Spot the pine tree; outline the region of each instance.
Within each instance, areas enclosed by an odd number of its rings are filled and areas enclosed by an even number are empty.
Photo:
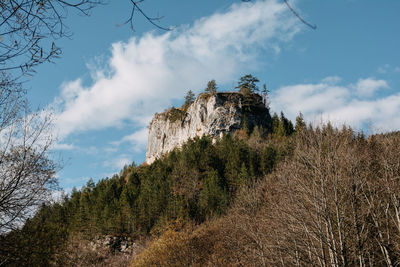
[[[244,184],[245,184],[248,179],[249,181],[250,176],[246,166],[245,163],[246,162],[242,162],[241,168],[238,177],[237,185],[235,186],[239,187]]]
[[[206,86],[205,92],[206,92],[212,95],[216,95],[217,91],[218,88],[214,79],[212,80],[207,83],[207,88]]]
[[[281,114],[279,121],[279,124],[277,132],[277,135],[282,136],[286,136],[291,135],[294,131],[292,122],[285,117],[282,111]]]
[[[263,88],[261,92],[262,92],[263,101],[264,105],[268,108],[270,103],[269,104],[269,99],[268,95],[269,91],[267,88],[266,83],[264,83],[263,86]]]
[[[305,129],[306,128],[306,124],[303,117],[303,114],[300,112],[298,116],[296,118],[295,131],[298,132],[299,132]]]
[[[240,91],[239,92],[245,95],[249,95],[249,94],[258,92],[259,90],[258,86],[255,84],[259,82],[258,78],[255,77],[250,74],[248,74],[246,75],[241,77],[236,88]]]
[[[220,178],[217,171],[213,170],[210,170],[207,176],[204,181],[204,186],[202,191],[200,195],[199,203],[200,207],[203,211],[204,215],[221,214],[226,206],[228,205],[228,196],[226,192],[221,185]]]
[[[276,161],[277,153],[275,149],[272,145],[268,145],[268,146],[264,148],[261,154],[261,169],[264,174],[267,174],[271,172],[273,168]]]
[[[194,102],[195,98],[195,94],[190,90],[189,90],[186,95],[185,98],[185,102],[183,106],[185,111],[186,111],[189,106]]]
[[[278,115],[275,112],[272,118],[272,132],[276,134],[278,133],[278,130],[280,122]]]

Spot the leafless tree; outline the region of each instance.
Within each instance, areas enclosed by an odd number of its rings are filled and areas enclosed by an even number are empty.
[[[275,214],[270,222],[280,229],[279,244],[276,243],[277,252],[286,255],[282,260],[286,265],[351,266],[396,266],[399,262],[399,235],[398,226],[399,180],[400,162],[398,158],[400,139],[396,136],[378,138],[372,137],[368,139],[346,127],[341,130],[335,129],[328,124],[320,128],[304,130],[296,136],[296,146],[293,157],[287,160],[274,175],[277,183],[277,200],[270,202],[274,207]]]
[[[39,111],[37,112],[30,112],[26,105],[19,95],[19,89],[7,88],[7,85],[0,88],[0,157],[0,234],[13,229],[21,225],[32,212],[48,198],[52,189],[56,188],[57,184],[55,173],[58,167],[56,163],[49,158],[48,150],[53,140],[51,133],[51,116]]]
[[[75,10],[84,15],[89,15],[91,10],[95,7],[101,4],[105,4],[107,0],[8,0],[4,1],[0,1],[0,71],[19,71],[24,74],[33,72],[35,67],[45,62],[49,62],[61,55],[61,50],[55,43],[57,39],[71,36],[65,21],[69,11]],[[135,13],[139,13],[147,20],[156,27],[163,30],[168,30],[168,28],[162,26],[158,23],[161,18],[160,16],[153,17],[149,15],[142,9],[140,5],[144,0],[136,1],[130,0],[126,2],[131,6],[131,12],[124,24],[129,24],[133,29],[133,21]]]
[[[102,1],[100,0],[82,0],[78,1],[48,0],[9,0],[0,2],[0,71],[20,70],[23,73],[31,72],[35,66],[51,60],[60,55],[61,51],[55,44],[55,39],[70,35],[64,22],[67,14],[68,8],[78,10],[83,14],[88,14],[89,10]]]
[[[35,67],[45,62],[49,62],[61,55],[61,49],[56,45],[55,41],[60,38],[70,36],[65,20],[70,10],[75,10],[84,15],[89,15],[91,10],[95,7],[101,4],[105,4],[107,0],[6,0],[0,2],[0,71],[13,71],[17,70],[24,74],[33,72]],[[125,0],[130,6],[130,12],[128,18],[123,24],[128,24],[133,30],[135,14],[139,14],[157,28],[166,31],[172,29],[159,23],[163,16],[152,16],[148,13],[144,11],[141,5],[145,0]],[[317,27],[309,23],[302,18],[292,7],[287,0],[283,1],[293,14],[304,24],[314,29]],[[241,0],[244,2],[251,2],[248,0]]]

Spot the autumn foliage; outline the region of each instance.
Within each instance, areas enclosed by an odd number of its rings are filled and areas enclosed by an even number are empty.
[[[161,266],[178,257],[183,266],[382,266],[394,266],[399,264],[399,239],[400,229],[399,212],[400,136],[396,134],[372,136],[368,138],[344,126],[340,131],[329,124],[315,129],[309,127],[298,131],[293,138],[294,145],[293,154],[287,157],[271,174],[241,190],[228,212],[220,218],[199,226],[195,231],[183,231],[173,234],[173,239],[180,240],[169,245],[164,241],[171,233],[164,234],[154,244],[163,244],[163,250],[153,255],[155,251],[151,245],[134,262],[133,266]],[[190,245],[197,240],[203,240],[206,246],[198,246]],[[145,264],[143,258],[148,260]]]
[[[338,129],[328,124],[317,127],[307,126],[299,115],[295,127],[282,115],[272,117],[275,126],[270,132],[256,127],[251,130],[242,129],[232,136],[225,136],[214,144],[206,137],[190,141],[180,149],[171,152],[165,157],[148,166],[126,166],[119,175],[94,183],[90,181],[82,190],[76,190],[62,202],[44,206],[22,229],[1,237],[0,258],[8,263],[67,266],[72,262],[105,264],[106,260],[114,259],[114,252],[101,253],[83,249],[97,236],[106,235],[128,236],[134,240],[147,240],[140,253],[131,254],[129,259],[115,255],[122,266],[129,263],[133,266],[397,266],[400,262],[400,135],[395,133],[366,136],[347,127]]]

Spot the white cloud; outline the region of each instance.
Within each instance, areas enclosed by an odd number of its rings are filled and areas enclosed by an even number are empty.
[[[389,73],[387,72],[390,70],[390,66],[389,64],[385,64],[385,65],[378,67],[377,72],[383,74]]]
[[[400,67],[396,66],[392,66],[389,64],[385,64],[385,65],[378,67],[377,72],[380,74],[388,74],[399,73],[400,71]]]
[[[261,51],[269,50],[273,53],[279,50],[281,44],[291,40],[299,30],[301,25],[285,6],[277,0],[269,0],[250,3],[235,4],[225,13],[218,13],[198,20],[191,26],[181,27],[174,31],[158,35],[149,32],[140,38],[133,38],[126,43],[118,42],[112,45],[112,55],[107,65],[99,69],[95,69],[91,65],[93,84],[85,87],[80,79],[63,84],[61,95],[55,100],[54,105],[58,110],[57,125],[61,139],[74,132],[103,129],[109,127],[121,126],[126,122],[132,122],[141,127],[147,125],[154,113],[170,106],[173,100],[181,98],[188,89],[200,91],[211,78],[221,83],[231,82],[241,72],[250,70],[256,67],[255,58]],[[142,130],[126,138],[134,142],[143,145],[144,132]]]
[[[126,165],[128,165],[132,163],[132,159],[127,155],[123,154],[118,157],[111,160],[108,160],[102,163],[106,167],[110,167],[116,170],[120,170]]]
[[[290,115],[294,115],[294,117],[301,111],[304,115],[311,114],[317,114],[334,109],[338,106],[344,105],[349,97],[350,93],[347,88],[323,83],[317,84],[303,84],[283,87],[274,92],[272,95],[271,103],[274,110],[282,110]]]
[[[329,76],[325,78],[322,81],[322,83],[335,84],[339,83],[342,79],[340,77],[336,76]]]
[[[294,120],[298,113],[302,112],[305,118],[311,122],[325,121],[330,121],[337,125],[345,123],[359,129],[371,122],[374,128],[380,132],[385,131],[400,130],[400,124],[400,93],[385,96],[377,97],[373,99],[365,99],[364,95],[358,94],[361,92],[372,93],[378,89],[388,87],[387,81],[382,80],[375,80],[372,78],[360,79],[355,86],[361,90],[354,93],[354,84],[350,84],[342,86],[333,85],[322,82],[315,84],[304,84],[281,87],[271,94],[271,109],[278,112],[282,110],[288,118]]]
[[[379,89],[388,88],[388,83],[384,80],[376,80],[372,78],[368,78],[366,79],[359,79],[356,85],[354,86],[356,91],[359,97],[369,97],[373,96],[375,92]]]
[[[52,147],[53,150],[69,150],[67,151],[72,150],[77,148],[72,144],[60,143],[55,143]]]
[[[133,145],[134,150],[137,152],[142,151],[146,148],[148,135],[148,129],[149,128],[145,127],[133,133],[133,134],[125,136],[120,140],[115,142],[112,142],[112,144],[117,145],[127,142]]]
[[[94,146],[81,146],[83,147],[79,147],[78,151],[82,152],[88,155],[96,155],[100,153],[101,151],[98,147]]]
[[[56,143],[51,146],[52,151],[53,150],[56,150],[61,151],[59,150],[70,151],[79,152],[88,155],[95,155],[99,154],[99,148],[95,146],[80,146],[72,144],[62,143]]]

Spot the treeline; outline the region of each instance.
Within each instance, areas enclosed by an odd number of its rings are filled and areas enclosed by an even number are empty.
[[[177,220],[190,224],[200,224],[208,219],[218,217],[226,212],[241,189],[261,179],[271,172],[278,161],[283,159],[290,151],[288,143],[281,141],[295,131],[283,114],[279,117],[274,117],[275,130],[258,128],[238,130],[234,135],[227,135],[213,144],[211,137],[204,137],[190,141],[149,166],[138,166],[134,164],[127,166],[118,174],[95,183],[91,180],[80,190],[75,189],[59,203],[43,205],[33,218],[27,222],[23,228],[1,237],[0,260],[12,265],[28,265],[32,266],[55,265],[64,265],[65,251],[72,236],[79,236],[89,240],[100,235],[121,235],[135,237],[146,235],[157,235],[163,232],[170,223]]]
[[[379,266],[397,266],[400,262],[400,136],[396,133],[366,136],[347,127],[338,129],[328,124],[317,128],[306,126],[300,115],[294,125],[282,115],[273,117],[272,129],[239,130],[233,136],[227,135],[214,144],[209,137],[193,140],[149,166],[126,166],[120,174],[108,179],[103,179],[96,184],[91,181],[81,190],[76,190],[61,203],[44,206],[21,230],[2,237],[0,249],[1,259],[7,265],[41,266],[100,265],[83,258],[79,243],[99,235],[124,235],[134,237],[152,236],[154,240],[138,255],[133,259],[132,266]],[[75,243],[70,240],[75,237],[79,237]]]
[[[75,231],[91,231],[104,234],[145,234],[162,229],[165,223],[178,218],[199,223],[212,216],[222,214],[230,204],[240,187],[271,172],[276,160],[283,152],[278,150],[271,144],[264,144],[257,149],[253,148],[243,139],[226,135],[213,146],[211,137],[205,137],[195,140],[191,140],[180,149],[172,151],[165,157],[148,166],[137,167],[133,165],[125,167],[120,174],[108,179],[100,180],[96,185],[91,181],[79,191],[74,190],[71,195],[62,205],[66,210],[70,210],[69,219],[69,227]],[[262,134],[257,128],[253,133],[253,139],[261,138]]]

